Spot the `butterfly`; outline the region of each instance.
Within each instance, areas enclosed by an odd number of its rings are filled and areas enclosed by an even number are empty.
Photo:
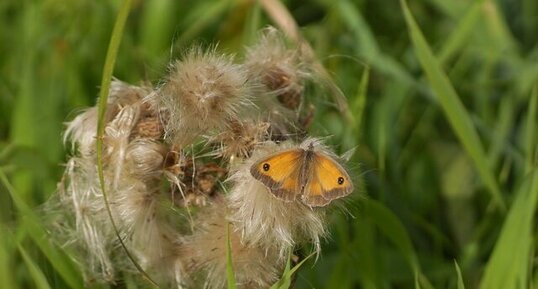
[[[353,191],[353,185],[348,174],[342,166],[331,157],[320,150],[316,150],[312,141],[306,149],[301,147],[282,151],[267,157],[253,164],[250,169],[251,175],[266,186],[274,196],[282,200],[289,202],[296,200],[299,195],[303,203],[312,207],[316,207],[325,206],[335,199],[343,197],[349,194]]]

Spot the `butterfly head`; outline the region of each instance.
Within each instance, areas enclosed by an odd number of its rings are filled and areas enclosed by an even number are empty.
[[[308,149],[306,150],[310,151],[314,151],[314,141],[311,141],[308,146]]]

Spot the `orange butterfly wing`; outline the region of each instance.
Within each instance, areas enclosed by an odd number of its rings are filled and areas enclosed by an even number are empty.
[[[314,206],[324,206],[331,202],[332,200],[343,197],[349,194],[353,191],[353,185],[349,176],[343,167],[331,158],[323,154],[316,152],[312,160],[311,169],[311,175],[304,189],[303,200],[307,205]]]
[[[303,159],[304,150],[300,149],[293,149],[277,153],[253,164],[250,170],[252,176],[268,187],[275,196],[285,201],[293,201],[300,192],[300,188],[301,184],[299,182],[301,166],[304,160]]]

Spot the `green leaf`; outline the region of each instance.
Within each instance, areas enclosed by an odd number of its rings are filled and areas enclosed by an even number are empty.
[[[511,207],[504,222],[500,235],[496,243],[492,254],[487,264],[480,286],[481,289],[507,289],[526,288],[526,284],[530,272],[529,271],[530,258],[533,258],[531,250],[533,235],[533,220],[536,209],[536,203],[538,199],[538,170],[534,170],[524,181],[516,195],[514,202]]]
[[[29,270],[30,274],[34,281],[36,286],[36,288],[43,289],[49,289],[51,288],[44,274],[41,270],[40,268],[34,261],[27,253],[21,245],[19,243],[18,248],[18,249],[23,259]]]
[[[457,274],[457,289],[465,289],[465,288],[461,272],[460,268],[457,263],[455,259],[454,262],[454,263]]]
[[[534,157],[535,143],[534,138],[536,127],[536,110],[538,94],[538,85],[536,85],[533,90],[531,96],[528,108],[527,120],[526,129],[526,140],[525,144],[526,154],[526,163],[525,172],[529,173],[534,164]]]
[[[173,0],[158,0],[156,1],[146,1],[144,8],[141,12],[143,13],[140,21],[140,31],[141,45],[144,46],[139,48],[149,55],[154,57],[157,56],[161,56],[163,51],[165,51],[170,44],[171,29],[176,21],[173,8],[174,2]]]
[[[191,10],[189,17],[185,18],[184,24],[187,29],[181,34],[176,42],[176,44],[182,45],[187,43],[198,35],[212,23],[218,19],[222,17],[220,16],[230,9],[233,9],[238,2],[237,1],[223,0],[224,1],[206,2],[201,2],[201,4]]]
[[[251,45],[256,41],[261,22],[261,13],[262,9],[258,1],[252,1],[254,2],[249,2],[249,6],[248,13],[246,20],[246,22],[243,33],[244,43]]]
[[[369,216],[379,229],[400,251],[405,258],[413,273],[418,275],[420,272],[420,268],[417,257],[410,238],[403,225],[393,213],[383,205],[377,201],[371,199],[365,200],[365,214]]]
[[[464,15],[458,23],[456,28],[450,35],[443,46],[438,55],[439,63],[446,64],[455,53],[464,45],[468,38],[474,30],[475,26],[479,19],[483,4],[484,0],[479,0],[472,3],[470,8],[468,8]]]
[[[492,170],[490,169],[485,152],[470,116],[463,105],[450,81],[439,65],[437,60],[433,54],[421,31],[408,8],[405,0],[401,0],[401,4],[405,17],[411,39],[415,49],[415,53],[422,67],[426,74],[431,87],[437,98],[451,126],[455,132],[458,138],[473,161],[478,170],[478,172],[488,189],[496,206],[502,210],[506,210],[506,206],[501,194],[501,191],[497,183]]]
[[[350,108],[354,119],[352,126],[356,133],[360,133],[366,102],[368,86],[370,68],[365,66],[359,85],[356,96],[352,103]]]
[[[424,288],[428,289],[433,288],[429,281],[423,274],[414,248],[412,244],[411,239],[405,228],[396,215],[379,202],[368,198],[364,203],[365,215],[368,215],[381,232],[395,245],[402,254],[407,262],[413,274],[415,282],[415,288]]]
[[[355,34],[358,55],[364,58],[371,66],[380,71],[395,78],[400,81],[411,86],[418,84],[409,73],[392,57],[382,53],[372,31],[357,7],[350,0],[347,0],[334,2],[328,0],[326,4],[336,8],[343,21],[350,27]]]
[[[313,252],[292,268],[290,270],[291,264],[291,251],[289,254],[287,263],[281,279],[276,283],[271,286],[270,289],[286,289],[290,288],[293,274],[310,258],[317,252]]]
[[[13,279],[13,259],[12,255],[13,248],[11,240],[5,237],[8,229],[4,227],[0,227],[0,230],[2,230],[2,238],[0,238],[0,288],[17,288]]]
[[[76,268],[74,263],[63,253],[49,243],[47,234],[44,229],[44,225],[40,221],[40,217],[25,203],[23,201],[14,190],[3,171],[0,170],[0,181],[9,193],[20,215],[23,216],[20,227],[27,232],[34,242],[45,255],[54,268],[71,288],[84,288],[81,275]]]
[[[131,0],[125,0],[122,4],[118,13],[109,44],[103,69],[98,106],[98,123],[96,137],[96,151],[98,175],[101,190],[109,219],[113,227],[117,238],[125,254],[145,280],[155,287],[159,287],[155,281],[145,272],[126,247],[120,235],[112,214],[108,200],[103,169],[103,142],[105,126],[105,116],[107,105],[109,90],[112,78],[117,55],[121,41],[125,24],[129,14],[131,4]]]

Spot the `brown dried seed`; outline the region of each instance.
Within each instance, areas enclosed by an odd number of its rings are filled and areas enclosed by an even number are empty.
[[[159,139],[163,138],[164,132],[164,128],[159,118],[155,116],[151,116],[140,120],[136,126],[134,134],[137,136],[144,138]]]
[[[197,180],[197,186],[199,190],[203,193],[208,195],[212,193],[214,189],[215,185],[215,178],[210,175],[205,175]]]
[[[287,108],[294,110],[298,109],[301,103],[302,99],[302,88],[293,86],[291,87],[290,87],[282,93],[277,96],[278,99],[280,103],[281,103]]]
[[[287,72],[278,67],[271,67],[268,72],[262,80],[263,83],[268,89],[277,93],[277,97],[280,103],[282,103],[285,107],[290,109],[295,110],[300,106],[302,99],[303,92],[304,88],[301,80],[295,75]]]
[[[179,176],[181,180],[185,175],[191,175],[187,174],[185,169],[190,167],[192,171],[192,160],[186,160],[182,156],[180,151],[173,148],[165,155],[164,166],[165,170],[171,172],[175,176]]]

